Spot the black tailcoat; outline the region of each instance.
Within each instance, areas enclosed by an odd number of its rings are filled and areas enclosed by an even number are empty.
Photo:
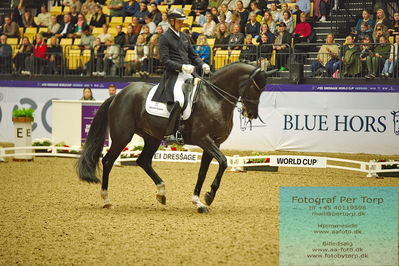
[[[195,52],[188,36],[182,32],[179,33],[180,37],[169,28],[165,33],[161,34],[158,41],[161,64],[165,67],[165,71],[162,77],[157,90],[153,97],[153,101],[164,102],[162,103],[174,102],[174,98],[173,89],[178,75],[182,68],[182,64],[191,64],[197,66],[203,65],[202,59]]]

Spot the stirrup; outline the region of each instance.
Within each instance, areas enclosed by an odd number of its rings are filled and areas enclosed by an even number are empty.
[[[178,129],[174,135],[173,134],[166,136],[165,135],[164,141],[165,141],[167,145],[175,143],[179,145],[184,145],[184,140],[182,135],[180,131]]]

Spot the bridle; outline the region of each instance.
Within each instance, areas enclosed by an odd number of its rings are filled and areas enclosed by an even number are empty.
[[[240,104],[245,105],[245,103],[259,104],[259,99],[252,99],[244,98],[243,96],[248,88],[251,86],[247,86],[247,83],[251,83],[254,84],[257,89],[257,90],[261,92],[262,90],[256,82],[255,79],[256,75],[262,71],[258,66],[257,68],[252,71],[249,76],[249,79],[239,85],[239,89],[240,88],[238,92],[239,96],[237,97],[227,92],[220,88],[216,85],[207,80],[195,73],[194,72],[194,76],[198,78],[205,83],[218,94],[228,102],[237,108],[237,103],[242,103]]]

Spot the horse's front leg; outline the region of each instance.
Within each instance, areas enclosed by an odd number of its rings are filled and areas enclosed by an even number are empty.
[[[216,195],[216,193],[220,185],[221,180],[225,170],[226,170],[227,166],[227,159],[222,153],[219,148],[211,138],[206,139],[208,140],[202,147],[205,151],[209,153],[211,156],[217,160],[219,164],[219,168],[215,178],[211,186],[211,191],[206,193],[205,196],[205,201],[208,206],[211,205]]]
[[[200,201],[200,194],[207,172],[209,168],[210,162],[211,162],[213,157],[207,152],[205,150],[202,155],[200,168],[199,170],[197,182],[194,191],[192,202],[197,207],[197,211],[200,213],[206,213],[208,212],[208,208]]]

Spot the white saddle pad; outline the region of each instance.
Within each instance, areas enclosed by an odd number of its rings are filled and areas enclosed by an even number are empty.
[[[158,85],[157,85],[152,88],[151,89],[148,95],[146,102],[146,112],[152,115],[167,118],[169,118],[170,114],[170,113],[167,109],[167,104],[159,102],[152,101],[152,99],[158,87]],[[188,102],[186,107],[183,111],[182,119],[185,120],[189,119],[190,115],[191,115],[192,109],[193,100],[197,87],[197,86],[199,79],[195,78],[197,79],[194,79],[194,86],[191,94],[189,98],[188,97]],[[177,101],[180,103],[180,107],[184,105],[184,96],[183,92],[181,88],[180,87],[178,92],[176,89],[174,93],[175,97],[175,101]]]

